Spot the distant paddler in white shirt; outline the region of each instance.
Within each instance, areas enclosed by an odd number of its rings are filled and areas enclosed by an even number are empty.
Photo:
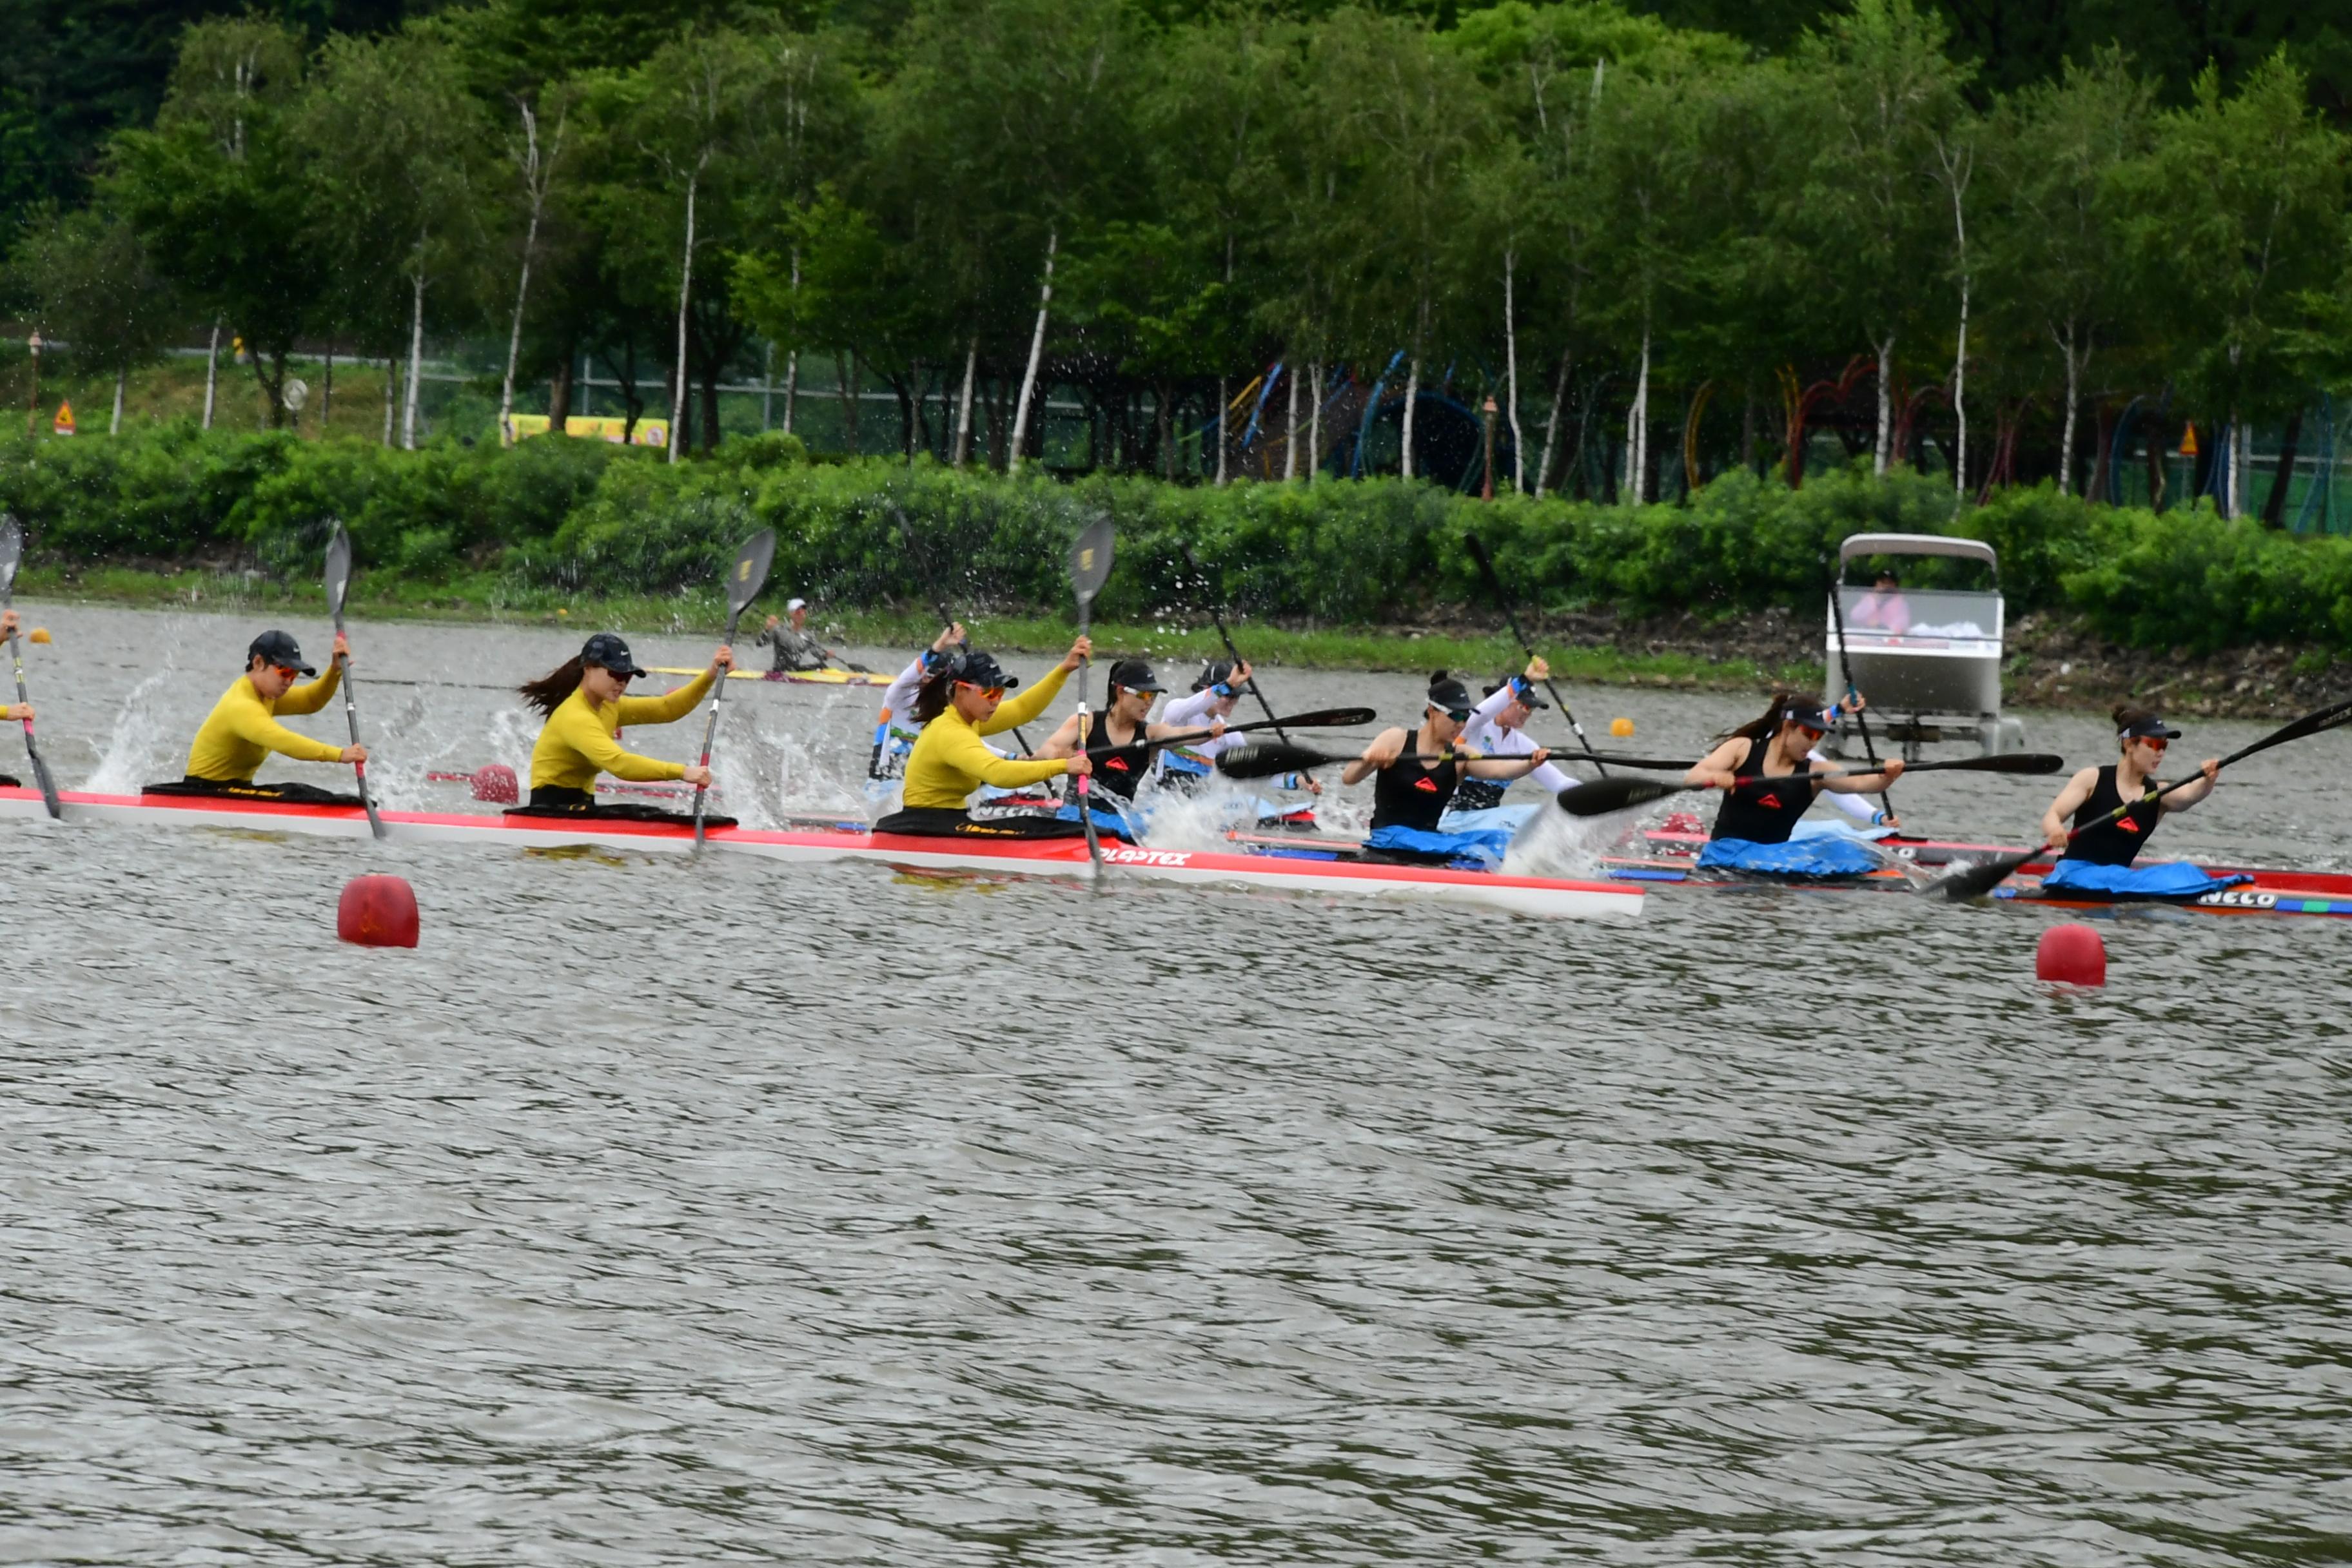
[[[785,621],[770,615],[756,639],[756,646],[773,646],[773,671],[779,673],[806,672],[824,668],[835,656],[807,630],[808,603],[804,598],[792,597],[787,604]]]
[[[734,661],[730,647],[717,647],[709,667],[684,686],[658,697],[627,696],[629,682],[647,673],[636,664],[625,641],[614,633],[600,632],[588,638],[580,654],[551,673],[519,689],[526,702],[547,718],[531,756],[529,805],[509,810],[514,815],[594,816],[687,823],[690,817],[644,805],[599,803],[593,790],[600,773],[632,782],[680,781],[701,789],[711,783],[708,767],[644,756],[626,750],[617,737],[622,725],[670,723],[689,715]],[[727,826],[732,820],[706,815],[705,823]]]
[[[319,711],[337,692],[350,649],[341,633],[333,637],[333,658],[323,679],[308,664],[291,634],[275,629],[261,633],[249,646],[246,670],[220,698],[193,739],[183,780],[143,786],[149,794],[214,795],[309,805],[360,806],[360,796],[296,782],[256,784],[254,774],[272,752],[303,763],[364,764],[370,753],[362,744],[337,745],[298,733],[278,721],[280,715],[306,715]]]
[[[961,623],[950,623],[929,647],[895,678],[883,693],[869,759],[868,780],[887,786],[903,773],[905,759],[923,727],[911,712],[922,683],[947,658],[949,649],[968,643],[968,636]]]
[[[1461,733],[1464,745],[1489,758],[1530,756],[1540,748],[1524,730],[1535,711],[1551,707],[1536,691],[1536,684],[1549,679],[1549,663],[1538,656],[1532,658],[1523,673],[1505,676],[1485,689],[1485,696]],[[1540,807],[1537,801],[1515,806],[1503,804],[1512,780],[1486,778],[1469,773],[1457,782],[1453,799],[1440,824],[1441,831],[1459,833],[1492,829],[1514,832]],[[1536,781],[1548,799],[1580,782],[1551,762],[1544,762],[1524,775]]]
[[[37,715],[31,703],[15,704],[0,701],[0,722],[31,722]],[[0,642],[5,642],[18,635],[21,624],[14,609],[0,611]],[[19,781],[12,775],[0,774],[0,787],[19,787]]]

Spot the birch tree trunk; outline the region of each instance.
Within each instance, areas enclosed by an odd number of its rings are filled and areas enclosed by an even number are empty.
[[[1888,466],[1892,432],[1891,404],[1891,355],[1895,338],[1891,334],[1877,345],[1877,384],[1876,405],[1877,423],[1874,451],[1874,473],[1883,477]]]
[[[1513,440],[1513,489],[1516,493],[1525,493],[1524,443],[1519,413],[1518,383],[1517,370],[1514,293],[1515,250],[1507,248],[1505,253],[1504,294],[1507,359],[1507,402],[1508,420]]]
[[[1299,378],[1294,367],[1290,372],[1286,415],[1286,451],[1283,479],[1286,484],[1296,481],[1297,468],[1299,407]]]
[[[221,324],[217,317],[212,327],[208,353],[201,429],[209,430],[214,424],[217,381],[217,365],[221,331]]]
[[[336,342],[331,337],[325,350],[320,418],[320,427],[322,437],[329,431],[331,414]]]
[[[2065,405],[2062,428],[2062,446],[2059,476],[2060,495],[2071,495],[2079,400],[2080,366],[2077,360],[2074,321],[2070,320],[2060,342],[2065,363],[2066,385]]]
[[[1311,485],[1319,472],[1321,451],[1321,412],[1323,401],[1322,388],[1325,384],[1322,362],[1318,361],[1311,367],[1313,385],[1308,394],[1309,412],[1309,436],[1307,483]]]
[[[1652,326],[1646,315],[1636,387],[1630,412],[1627,432],[1625,476],[1621,484],[1621,496],[1630,497],[1630,504],[1639,504],[1647,500],[1647,415],[1652,345]]]
[[[968,462],[971,446],[971,420],[976,374],[977,333],[968,339],[967,357],[958,400],[958,411],[952,455],[951,467],[961,470]]]
[[[1953,376],[1953,404],[1956,418],[1956,495],[1966,495],[1968,426],[1965,405],[1965,380],[1970,296],[1969,281],[1964,277],[1962,281],[1957,351]],[[2062,473],[2061,487],[2064,494],[2065,479]]]
[[[697,205],[700,163],[689,178],[686,191],[685,232],[677,320],[677,343],[672,403],[667,447],[667,461],[675,465],[681,458],[681,437],[689,378],[688,363],[688,314],[696,232]]]
[[[1038,309],[1030,350],[1016,405],[1016,411],[1007,455],[1007,474],[1017,473],[1023,459],[1050,310],[1053,272],[1058,246],[1058,228],[1049,227],[1048,246],[1045,254]]]
[[[382,443],[387,449],[394,446],[398,380],[397,362],[388,354],[384,362],[385,384]]]
[[[1417,350],[1411,361],[1401,426],[1402,461],[1401,466],[1402,477],[1409,480],[1414,477],[1412,447],[1419,382],[1420,358]]]
[[[1534,494],[1539,498],[1546,494],[1552,467],[1571,362],[1572,349],[1563,349],[1556,378],[1554,391],[1545,426],[1545,440],[1534,487]]]
[[[514,384],[519,359],[520,331],[527,298],[537,234],[541,219],[546,192],[541,169],[535,113],[530,105],[525,102],[519,106],[527,139],[523,170],[530,205],[525,242],[521,257],[517,294],[510,322],[509,345],[502,386],[499,426],[503,442],[513,444],[512,413]]]
[[[2230,428],[2229,457],[2229,500],[2228,515],[2233,519],[2242,517],[2246,510],[2247,498],[2246,493],[2250,469],[2248,447],[2250,444],[2250,426],[2233,411]]]
[[[112,408],[110,435],[119,435],[122,417],[128,377],[128,364],[119,367],[113,393]]]
[[[1220,488],[1227,483],[1227,416],[1229,391],[1228,377],[1220,375],[1217,384],[1217,405],[1215,417],[1215,433],[1217,447],[1217,459],[1213,483]]]
[[[793,433],[796,402],[798,353],[796,346],[788,351],[784,395],[784,411],[782,430],[786,436]],[[799,248],[796,244],[792,250],[791,287],[796,297],[801,282],[801,264]]]
[[[422,331],[422,310],[425,286],[425,274],[421,270],[412,275],[413,291],[412,329],[403,422],[403,448],[409,450],[415,449],[420,394]]]

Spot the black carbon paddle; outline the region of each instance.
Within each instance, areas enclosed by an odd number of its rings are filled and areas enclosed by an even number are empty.
[[[1092,603],[1105,583],[1112,563],[1115,531],[1110,518],[1102,516],[1082,531],[1072,546],[1069,560],[1070,579],[1076,601],[1078,634],[1083,638],[1088,635]],[[1076,779],[1076,796],[1092,867],[1098,879],[1103,863],[1098,834],[1089,810],[1089,775],[1082,773]],[[1090,735],[1087,698],[1091,655],[1082,659],[1077,711],[1079,735]]]
[[[1947,874],[1925,889],[1954,902],[1987,896],[2013,872],[2049,850],[2046,845],[2037,846],[1962,867]],[[2308,713],[2242,749],[2221,759],[2219,767],[2225,768],[2265,750],[2352,722],[2352,700]],[[2069,843],[2087,830],[2111,823],[2141,805],[2152,804],[2203,776],[2201,771],[2171,784],[2151,789],[2092,822],[2076,826],[2067,834]]]
[[[1222,618],[1221,608],[1213,599],[1207,599],[1205,603],[1230,661],[1237,668],[1246,664],[1231,637]],[[1276,717],[1268,700],[1258,688],[1254,670],[1246,686],[1279,739],[1286,743],[1289,738]],[[1194,576],[1205,587],[1206,576],[1189,542],[1179,546],[1188,565]]]
[[[24,542],[21,525],[13,515],[0,514],[0,609],[13,607],[13,586],[22,557]],[[48,816],[59,821],[62,816],[58,792],[47,763],[37,748],[33,719],[26,717],[21,721],[26,746]],[[18,636],[12,634],[9,639],[17,703],[21,707],[29,707]]]
[[[325,561],[324,585],[335,633],[340,638],[344,633],[344,611],[352,565],[352,543],[343,524],[339,518],[334,521]],[[352,746],[361,746],[351,668],[348,658],[340,653],[335,657],[341,672],[341,688]],[[387,835],[367,784],[365,762],[353,763],[357,790],[375,839],[383,840]]]
[[[1360,760],[1360,754],[1335,754],[1299,745],[1278,742],[1257,742],[1223,752],[1216,760],[1217,770],[1238,780],[1259,779],[1320,767],[1343,765]],[[1486,754],[1474,757],[1457,753],[1427,753],[1403,752],[1395,761],[1442,762],[1513,762],[1531,760],[1525,755]],[[1302,727],[1298,719],[1286,721]]]
[[[1588,817],[1645,805],[1680,793],[1710,791],[1720,786],[1633,778],[1608,778],[1589,782],[1559,792],[1556,798],[1562,809],[1572,816]],[[1944,771],[2042,776],[2058,773],[2063,766],[2063,759],[2053,754],[2013,753],[1908,764],[1905,773]],[[1835,777],[1841,774],[1817,773],[1805,775],[1756,775],[1738,778],[1738,785],[1775,781]]]
[[[1280,736],[1285,727],[1303,729],[1355,727],[1372,723],[1378,716],[1375,710],[1366,708],[1316,710],[1307,713],[1227,726],[1222,733],[1228,735],[1249,733],[1272,729]],[[1216,738],[1210,730],[1198,729],[1145,741],[1145,748],[1187,745],[1194,742]],[[1087,748],[1089,757],[1111,754],[1129,748],[1106,745]]]
[[[772,530],[763,530],[745,542],[740,548],[726,584],[729,610],[723,642],[732,647],[742,614],[765,585],[775,549],[775,534]],[[701,751],[700,764],[706,771],[709,766],[719,713],[728,682],[722,677],[716,684]],[[704,845],[707,784],[696,785],[692,815],[694,845],[698,853]]]
[[[1465,545],[1478,568],[1490,595],[1528,658],[1532,662],[1537,656],[1517,621],[1495,568],[1483,542],[1474,535],[1465,534]],[[1582,728],[1549,677],[1544,681],[1545,689],[1572,729],[1588,759],[1594,761],[1605,777],[1607,771]]]

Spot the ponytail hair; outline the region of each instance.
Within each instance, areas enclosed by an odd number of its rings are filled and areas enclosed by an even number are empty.
[[[575,656],[543,678],[522,684],[518,689],[527,704],[545,716],[550,716],[578,689],[583,676],[583,660]]]
[[[2116,705],[2111,711],[2111,718],[2120,738],[2125,732],[2137,725],[2156,720],[2158,716],[2154,709],[2126,703]]]
[[[919,685],[911,713],[918,723],[927,724],[940,717],[950,706],[958,674],[959,662],[951,658],[941,661],[935,670],[926,675]]]
[[[1739,737],[1754,741],[1769,739],[1782,727],[1790,712],[1805,711],[1805,700],[1797,694],[1785,689],[1775,691],[1770,704],[1759,717],[1717,736],[1719,742]]]

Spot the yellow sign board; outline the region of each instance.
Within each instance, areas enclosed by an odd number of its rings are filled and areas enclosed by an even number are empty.
[[[53,427],[55,434],[61,436],[72,436],[76,434],[76,420],[68,400],[61,403],[55,417]]]
[[[632,431],[624,416],[568,416],[563,434],[573,438],[602,440],[611,444],[629,444],[642,447],[667,447],[669,426],[666,418],[640,418]],[[503,444],[509,446],[521,439],[550,433],[550,416],[520,414],[509,416],[510,431]]]

